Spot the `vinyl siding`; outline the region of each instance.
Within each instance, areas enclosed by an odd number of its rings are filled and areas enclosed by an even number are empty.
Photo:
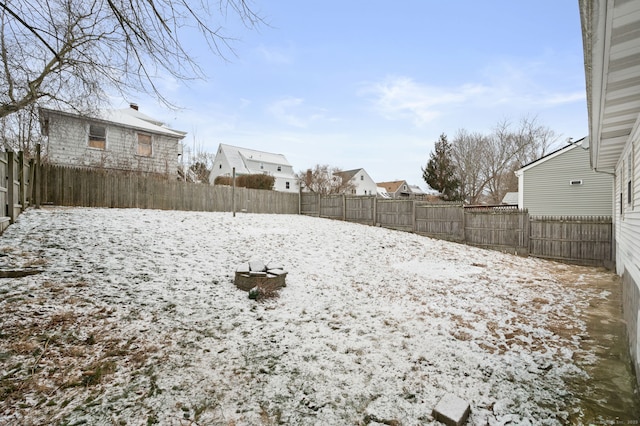
[[[598,173],[590,169],[589,151],[578,146],[566,150],[558,155],[534,165],[522,173],[522,186],[523,208],[528,209],[530,215],[535,216],[547,215],[560,216],[611,216],[612,210],[613,176],[606,174]],[[582,185],[570,185],[571,180],[582,180]]]
[[[627,324],[630,347],[630,351],[635,362],[636,371],[640,371],[640,286],[640,235],[640,143],[638,135],[633,141],[628,142],[616,167],[615,221],[616,225],[616,257],[617,273],[623,276],[624,318]],[[629,175],[627,165],[630,152],[633,158],[632,181],[632,204],[627,204],[627,184]],[[619,202],[622,195],[622,203]]]

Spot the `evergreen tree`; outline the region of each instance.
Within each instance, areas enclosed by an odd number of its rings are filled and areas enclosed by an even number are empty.
[[[455,176],[455,167],[451,158],[451,146],[447,140],[447,136],[443,133],[435,144],[435,150],[430,154],[430,158],[425,168],[422,168],[423,176],[424,181],[433,189],[439,191],[445,201],[459,201],[460,197],[459,190],[460,182]]]

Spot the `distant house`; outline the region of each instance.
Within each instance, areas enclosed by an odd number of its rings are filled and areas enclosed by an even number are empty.
[[[575,143],[570,144],[527,165],[516,171],[519,183],[518,200],[518,208],[527,209],[532,216],[611,216],[613,189],[613,179],[611,175],[596,172],[591,169],[589,153],[583,146],[583,139]]]
[[[335,174],[339,176],[345,181],[350,182],[355,186],[351,191],[351,195],[376,195],[377,191],[377,185],[364,169],[360,168],[348,171],[338,172]]]
[[[285,192],[298,192],[299,188],[298,181],[292,167],[287,160],[284,155],[271,153],[238,147],[225,144],[220,144],[216,153],[210,177],[210,183],[213,184],[217,176],[232,176],[234,167],[236,176],[251,174],[266,174],[275,177],[274,190]]]
[[[136,104],[131,104],[130,108],[100,111],[94,118],[73,113],[43,108],[39,110],[42,134],[47,137],[45,149],[48,161],[53,164],[66,166],[116,169],[158,173],[177,176],[183,150],[181,141],[187,133],[168,128],[163,123],[140,112]]]
[[[585,58],[585,75],[589,124],[589,140],[591,159],[591,167],[601,173],[609,173],[614,181],[615,201],[610,211],[613,215],[615,240],[616,272],[622,276],[622,304],[630,350],[636,372],[640,372],[640,122],[640,33],[640,1],[618,1],[596,2],[589,0],[579,0]],[[640,384],[640,373],[637,377]]]
[[[386,193],[392,198],[408,198],[412,196],[412,192],[410,187],[405,180],[398,180],[400,181],[380,182],[377,183],[377,187],[383,188]]]

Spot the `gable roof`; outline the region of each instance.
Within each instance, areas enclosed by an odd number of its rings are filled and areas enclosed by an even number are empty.
[[[518,201],[519,193],[517,192],[507,192],[504,196],[502,200],[502,204],[513,205],[518,205]]]
[[[402,180],[398,180],[400,181],[380,182],[375,184],[379,187],[380,187],[384,188],[387,192],[392,193],[394,193],[398,191],[402,185],[407,185],[406,181]]]
[[[247,166],[247,160],[251,160],[257,162],[274,164],[287,166],[291,166],[284,155],[265,152],[224,144],[219,144],[219,151],[225,155],[230,167],[235,167],[237,173],[243,173],[247,174],[251,173],[251,169]]]
[[[93,116],[83,116],[77,113],[50,109],[41,107],[39,111],[41,116],[46,116],[52,114],[100,122],[107,124],[115,124],[121,127],[125,127],[156,134],[160,134],[181,139],[186,135],[186,132],[172,129],[167,126],[163,123],[144,114],[132,108],[104,110],[99,111]]]
[[[538,159],[531,162],[521,167],[520,169],[516,170],[516,174],[520,174],[527,170],[531,168],[547,161],[555,157],[571,150],[577,147],[582,147],[585,139],[584,137],[576,142],[573,142],[550,153],[543,156]]]
[[[338,175],[342,177],[342,179],[348,181],[352,179],[356,174],[362,170],[364,169],[360,168],[359,169],[355,169],[346,171],[336,172],[335,175]]]

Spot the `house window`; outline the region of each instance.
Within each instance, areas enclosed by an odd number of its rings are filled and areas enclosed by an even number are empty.
[[[152,154],[152,136],[148,134],[138,133],[137,136],[138,141],[137,148],[137,155],[150,157]]]
[[[364,180],[364,176],[362,174],[360,177],[361,182],[362,181]]]
[[[220,164],[219,167],[219,169],[222,169],[222,164]]]
[[[277,171],[280,172],[281,170],[281,166],[277,166]]]
[[[88,144],[89,147],[102,150],[106,150],[106,127],[97,125],[89,125],[89,129]]]
[[[260,163],[260,169],[264,169],[264,164],[262,163]]]
[[[287,182],[285,184],[286,189],[290,189],[290,184],[291,183]]]

